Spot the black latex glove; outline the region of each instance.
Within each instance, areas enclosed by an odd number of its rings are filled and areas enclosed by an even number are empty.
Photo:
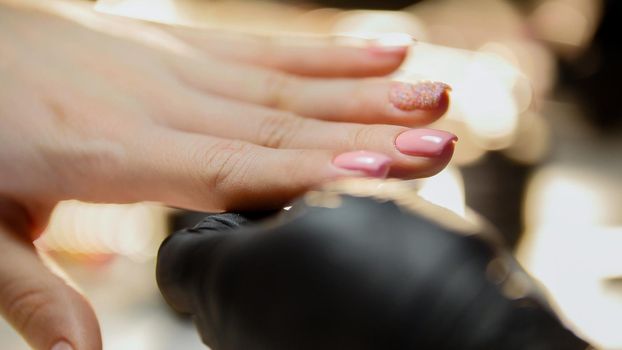
[[[395,190],[376,191],[372,182],[371,191],[356,190],[355,196],[349,194],[348,186],[310,194],[295,205],[291,211],[270,220],[250,224],[242,215],[228,214],[209,216],[194,228],[175,233],[164,242],[159,252],[157,278],[161,289],[168,302],[179,311],[194,314],[203,341],[214,350],[403,350],[407,349],[584,350],[588,345],[564,327],[538,295],[534,284],[509,255],[482,234],[466,234],[460,227],[461,221],[448,212],[419,200],[404,204],[408,190],[392,199],[387,198],[386,192],[401,193]],[[473,226],[464,221],[464,230]],[[436,221],[435,216],[448,222]]]

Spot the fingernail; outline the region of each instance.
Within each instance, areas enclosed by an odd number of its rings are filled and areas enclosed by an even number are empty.
[[[73,350],[73,348],[70,344],[65,341],[59,341],[50,349],[53,350]]]
[[[374,56],[394,56],[403,55],[407,53],[408,47],[383,47],[371,46],[367,48],[368,52],[372,54]]]
[[[333,160],[333,164],[343,169],[362,172],[371,177],[386,177],[390,168],[391,158],[383,154],[366,151],[354,151],[352,152],[342,153]]]
[[[414,156],[435,157],[441,155],[443,152],[449,145],[453,145],[458,139],[454,134],[440,130],[426,129],[412,129],[402,133],[396,138],[395,143],[396,148],[403,154]]]
[[[392,55],[403,54],[417,41],[411,36],[404,33],[387,33],[381,35],[376,38],[371,40],[368,48],[369,52],[375,55]]]
[[[438,108],[451,89],[449,85],[439,82],[423,82],[415,84],[412,84],[400,82],[395,82],[391,87],[389,95],[390,102],[398,109],[406,111],[411,111],[417,109],[428,110]]]
[[[409,46],[415,43],[416,41],[411,35],[404,33],[395,32],[393,33],[384,33],[379,35],[374,39],[374,43],[378,46],[391,47],[402,47]]]

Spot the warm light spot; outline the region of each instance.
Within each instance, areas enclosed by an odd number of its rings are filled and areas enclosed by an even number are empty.
[[[403,46],[412,45],[414,42],[412,37],[408,34],[402,33],[396,32],[398,33],[384,33],[379,35],[375,40],[379,45],[388,47],[393,46]]]
[[[619,182],[608,182],[596,173],[585,169],[558,166],[546,168],[536,174],[529,186],[525,205],[527,230],[519,247],[518,258],[528,271],[542,282],[549,292],[552,300],[561,315],[577,330],[597,347],[607,349],[622,349],[622,334],[619,329],[622,324],[622,295],[608,281],[619,279],[622,274],[622,226],[608,225],[608,208],[617,208],[608,201],[619,198],[614,194],[621,191]]]
[[[585,15],[569,1],[561,0],[546,1],[539,6],[534,12],[533,19],[539,34],[543,39],[560,44],[575,46],[583,46],[591,33],[590,23]]]
[[[465,205],[464,184],[462,176],[457,168],[449,167],[436,175],[421,181],[421,186],[418,192],[419,195],[430,202],[450,210],[463,217],[465,216]]]
[[[589,174],[580,169],[562,168],[551,168],[542,169],[532,180],[526,201],[526,222],[531,227],[539,227],[552,225],[556,227],[572,228],[578,226],[603,224],[605,210],[605,203],[602,192],[599,188],[599,180],[593,174]]]
[[[408,33],[408,40],[412,36],[419,40],[424,40],[427,36],[423,24],[414,16],[406,12],[384,11],[366,11],[359,10],[344,12],[336,22],[332,29],[332,33],[359,37],[376,39],[381,34],[391,34],[388,38],[392,41],[396,41],[403,43],[407,38],[403,36],[405,34],[396,35],[396,33]]]
[[[476,53],[465,69],[462,79],[458,85],[454,87],[453,100],[458,104],[463,116],[464,120],[473,133],[480,137],[483,146],[489,149],[498,149],[507,147],[512,141],[518,122],[518,109],[515,98],[512,93],[512,89],[519,75],[518,71],[500,57],[492,54]]]
[[[59,203],[52,214],[50,222],[44,234],[37,242],[38,247],[45,250],[66,253],[70,255],[121,255],[134,259],[141,260],[155,256],[159,244],[167,233],[166,216],[167,209],[159,205],[143,203],[121,205],[115,204],[92,204],[72,200]]]
[[[95,9],[100,12],[122,15],[129,17],[166,23],[178,23],[180,19],[174,0],[126,0],[122,1],[116,0],[98,0]]]

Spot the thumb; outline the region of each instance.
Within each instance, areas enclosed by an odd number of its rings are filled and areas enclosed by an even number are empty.
[[[62,279],[52,273],[41,261],[33,245],[0,223],[0,313],[25,339],[36,350],[97,350],[102,348],[100,330],[93,310],[84,297],[66,284]]]

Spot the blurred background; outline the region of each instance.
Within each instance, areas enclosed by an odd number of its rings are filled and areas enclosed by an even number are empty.
[[[393,78],[404,81],[439,80],[453,86],[451,110],[435,127],[451,130],[461,138],[451,165],[442,173],[429,179],[415,181],[420,195],[463,216],[474,210],[498,227],[524,267],[545,287],[556,310],[572,328],[602,350],[622,350],[622,169],[622,110],[618,85],[622,79],[622,42],[617,35],[622,29],[622,2],[613,0],[381,0],[288,1],[172,0],[102,0],[83,3],[102,12],[179,25],[232,30],[270,35],[286,40],[293,35],[332,35],[347,37],[398,39],[401,32],[417,38],[409,57]],[[204,349],[190,320],[173,313],[161,300],[154,278],[156,248],[169,231],[194,224],[202,215],[163,207],[157,204],[107,205],[69,201],[58,205],[46,234],[36,244],[92,301],[102,325],[105,348],[118,350],[153,349]],[[1,349],[17,350],[28,348],[4,321],[0,321]]]

